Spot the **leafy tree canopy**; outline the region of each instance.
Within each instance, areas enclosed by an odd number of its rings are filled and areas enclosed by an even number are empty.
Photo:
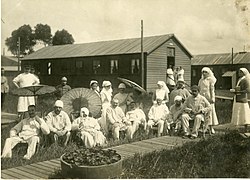
[[[32,52],[33,52],[33,46],[36,44],[35,39],[35,38],[32,32],[32,27],[31,29],[30,25],[24,25],[18,28],[18,29],[13,31],[10,38],[9,36],[5,41],[6,47],[7,45],[9,52],[10,50],[12,54],[17,55],[18,53],[18,39],[20,36],[20,54],[23,55],[28,54]]]
[[[42,41],[44,44],[46,46],[51,44],[52,37],[51,30],[50,26],[46,24],[45,25],[41,24],[37,24],[35,27],[35,39],[39,41]]]
[[[64,30],[58,31],[60,30],[56,31],[56,32],[53,38],[52,39],[52,45],[59,45],[72,44],[74,43],[74,39],[72,35],[69,33],[67,32],[69,31],[62,29]]]
[[[15,30],[11,33],[11,37],[8,37],[5,41],[5,43],[11,53],[16,56],[18,55],[18,39],[20,36],[20,55],[25,55],[34,52],[33,48],[36,43],[40,41],[43,42],[44,46],[51,45],[56,45],[73,44],[74,42],[73,36],[66,30],[56,31],[56,32],[52,39],[51,29],[49,25],[45,24],[45,25],[41,24],[37,24],[34,28],[34,32],[32,29],[30,25],[24,25]]]

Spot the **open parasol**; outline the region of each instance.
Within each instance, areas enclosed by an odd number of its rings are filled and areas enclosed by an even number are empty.
[[[123,78],[118,77],[118,80],[122,81],[122,82],[130,87],[131,87],[141,92],[146,94],[147,93],[145,89],[144,89],[136,83],[130,80]]]
[[[35,85],[31,86],[28,86],[16,89],[11,92],[11,94],[19,96],[38,96],[52,93],[56,91],[56,88],[52,86],[44,85]]]
[[[81,107],[87,107],[92,115],[94,117],[95,117],[100,113],[101,109],[101,100],[99,96],[92,90],[85,88],[75,88],[65,93],[61,98],[64,104],[64,111],[68,113],[69,114],[71,114],[75,112],[79,112]]]

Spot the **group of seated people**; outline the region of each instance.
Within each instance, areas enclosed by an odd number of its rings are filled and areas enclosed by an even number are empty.
[[[130,108],[125,114],[119,105],[119,100],[115,98],[112,99],[111,104],[106,110],[106,125],[109,133],[111,133],[114,140],[120,140],[120,131],[124,131],[127,138],[131,140],[141,125],[147,134],[149,133],[150,129],[156,129],[158,137],[162,135],[164,129],[168,130],[172,129],[175,131],[182,129],[184,133],[184,137],[196,138],[202,121],[206,118],[206,115],[211,109],[209,102],[204,97],[199,94],[199,87],[195,85],[191,87],[191,95],[187,97],[183,104],[183,98],[177,95],[174,99],[174,103],[169,109],[166,105],[162,98],[158,97],[150,109],[147,117],[142,109],[140,109],[137,102],[130,102]],[[65,147],[69,140],[72,131],[77,131],[80,133],[80,137],[85,147],[89,148],[97,146],[104,146],[107,142],[106,138],[108,134],[103,129],[98,120],[89,116],[90,112],[86,107],[81,108],[79,117],[71,121],[67,113],[63,111],[63,103],[61,100],[57,100],[54,105],[54,110],[47,115],[44,119],[37,116],[35,106],[31,104],[28,108],[29,118],[24,119],[10,130],[10,137],[6,139],[4,148],[2,152],[2,158],[12,158],[12,149],[19,143],[28,143],[27,153],[24,157],[24,159],[30,159],[35,154],[36,146],[40,139],[39,136],[41,132],[52,138],[56,144],[61,138]],[[194,120],[194,124],[192,130],[189,129],[189,120]]]

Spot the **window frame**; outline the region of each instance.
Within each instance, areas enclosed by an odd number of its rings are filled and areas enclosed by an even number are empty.
[[[131,71],[130,70],[131,74],[135,74],[133,75],[138,74],[140,74],[140,65],[141,67],[140,59],[138,58],[135,58],[131,59],[131,67],[130,65]],[[136,65],[137,64],[138,71],[136,72],[134,72],[134,69]]]
[[[110,74],[117,74],[119,69],[119,63],[118,59],[111,59],[110,62],[110,72],[109,70]],[[116,71],[115,73],[113,69],[115,65],[116,67]],[[113,63],[113,67],[112,65]]]

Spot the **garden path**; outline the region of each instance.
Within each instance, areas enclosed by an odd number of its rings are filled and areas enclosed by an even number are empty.
[[[13,114],[5,112],[1,112],[1,126],[8,125],[6,124],[14,123],[18,120],[18,116],[15,114]]]
[[[185,143],[192,140],[188,139],[182,139],[181,137],[171,136],[161,136],[163,137],[159,137],[140,141],[131,143],[129,144],[124,144],[117,146],[111,148],[115,150],[122,156],[122,160],[123,159],[134,156],[134,154],[139,153],[144,154],[155,151],[158,151],[162,149],[172,149],[176,147],[181,146]],[[21,166],[4,170],[1,171],[1,178],[4,179],[48,179],[48,177],[57,171],[60,170],[61,167],[59,158],[51,160],[32,164],[24,166]]]

